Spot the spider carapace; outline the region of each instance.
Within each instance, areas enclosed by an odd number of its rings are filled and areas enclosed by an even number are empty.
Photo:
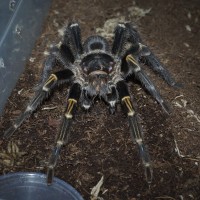
[[[145,175],[148,183],[152,182],[152,169],[148,151],[143,141],[143,137],[142,130],[138,121],[138,118],[132,103],[127,83],[131,79],[127,77],[134,77],[133,81],[136,79],[151,96],[161,105],[165,112],[170,113],[167,105],[154,85],[142,68],[142,65],[146,65],[156,72],[171,86],[177,87],[179,86],[174,80],[168,71],[163,66],[159,60],[147,46],[142,41],[139,34],[134,26],[130,23],[119,23],[114,30],[114,36],[113,43],[111,47],[106,39],[100,36],[90,36],[82,44],[81,31],[78,23],[70,23],[65,28],[63,39],[60,45],[55,45],[51,47],[49,55],[44,63],[44,67],[42,75],[41,81],[35,95],[29,103],[24,111],[5,132],[4,137],[7,138],[11,136],[27,117],[29,117],[44,100],[49,96],[56,86],[63,83],[70,82],[70,90],[67,99],[67,104],[55,145],[50,156],[47,168],[47,183],[51,184],[54,174],[54,169],[57,163],[62,146],[68,142],[70,125],[77,104],[87,110],[93,105],[95,97],[99,97],[107,103],[111,113],[115,112],[116,103],[121,103],[127,115],[128,120],[132,137],[138,145],[141,159],[145,170]],[[59,71],[53,72],[52,71],[56,65],[60,65],[63,69]]]

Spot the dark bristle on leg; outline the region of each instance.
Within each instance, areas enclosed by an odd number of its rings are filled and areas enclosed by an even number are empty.
[[[74,23],[69,26],[71,30],[73,37],[74,37],[75,45],[77,49],[78,54],[82,54],[83,50],[82,44],[81,41],[81,31],[79,25],[76,23]]]
[[[133,108],[131,100],[126,83],[123,81],[119,81],[117,84],[117,88],[121,102],[125,108],[126,112],[128,116],[131,134],[132,139],[138,144],[140,155],[145,171],[145,176],[148,184],[150,184],[152,182],[153,172],[152,168],[148,151],[143,142],[143,137],[142,130],[138,121],[137,115],[136,114]]]
[[[141,38],[138,32],[133,26],[131,23],[127,23],[125,24],[126,28],[127,36],[128,41],[129,41],[133,44],[137,44],[142,42]]]
[[[121,56],[122,53],[124,49],[124,44],[126,43],[124,43],[126,39],[125,25],[123,24],[118,24],[118,25],[115,30],[115,34],[112,50],[112,52],[114,55]]]
[[[80,54],[84,53],[83,52],[83,48],[81,40],[81,31],[78,23],[70,23],[67,27],[64,33],[64,44],[67,46],[69,46],[74,58],[77,59],[79,58]]]
[[[56,56],[52,54],[56,51],[57,51],[57,47],[53,47],[50,52],[50,54],[46,59],[44,63],[43,73],[42,75],[42,79],[43,81],[42,82],[48,78],[50,72],[54,67],[56,64]]]

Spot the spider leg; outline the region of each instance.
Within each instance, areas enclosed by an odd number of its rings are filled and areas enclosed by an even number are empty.
[[[17,129],[23,122],[23,121],[31,115],[37,108],[42,102],[43,100],[47,98],[49,94],[56,84],[60,81],[66,81],[71,79],[73,75],[73,74],[70,70],[64,69],[66,70],[59,71],[53,74],[51,74],[47,80],[43,85],[36,93],[36,95],[35,95],[27,106],[24,112],[21,113],[21,114],[15,121],[11,126],[11,127],[6,130],[4,134],[4,138],[9,138]]]
[[[70,49],[74,57],[74,58],[78,59],[80,55],[81,53],[82,55],[83,49],[83,48],[81,40],[81,30],[78,23],[70,23],[67,27],[64,33],[64,44],[65,44],[70,47]]]
[[[63,121],[62,120],[60,131],[57,137],[55,146],[54,147],[50,156],[47,168],[48,168],[47,173],[47,183],[50,185],[52,182],[54,174],[54,169],[57,163],[62,146],[68,142],[69,136],[69,130],[73,115],[73,113],[75,109],[75,105],[76,105],[81,93],[81,88],[79,84],[78,83],[74,83],[71,88],[69,94],[67,102],[67,106],[66,110],[64,114]]]
[[[139,50],[141,51],[139,52],[146,55],[147,51],[143,48],[140,47],[145,46],[140,43],[141,41],[140,35],[139,34],[135,28],[130,24],[129,23],[123,24],[125,23],[121,23],[116,26],[114,34],[115,34],[114,39],[112,50],[112,53],[120,57],[124,55],[126,52],[126,48],[127,42],[130,42],[132,47],[128,51],[131,49],[132,51],[136,52]],[[145,52],[143,51],[145,50]]]
[[[52,46],[50,50],[50,54],[46,59],[44,63],[44,68],[42,74],[42,76],[40,82],[36,88],[37,89],[38,89],[42,86],[49,76],[53,68],[58,64],[64,68],[65,69],[70,69],[71,67],[71,62],[73,61],[73,57],[71,52],[69,48],[66,45],[62,44],[61,44],[59,48],[56,46]]]
[[[135,58],[130,54],[126,56],[126,60],[128,64],[135,76],[142,84],[145,88],[156,100],[162,107],[164,111],[168,114],[170,113],[170,110],[167,104],[162,98],[160,94],[152,82],[148,77],[142,70]]]
[[[81,33],[79,25],[76,23],[71,23],[73,24],[69,24],[64,33],[64,37],[63,40],[60,45],[52,45],[50,50],[50,54],[47,58],[44,63],[44,67],[41,80],[39,86],[36,87],[36,89],[40,87],[44,82],[50,74],[51,71],[56,65],[57,64],[61,65],[64,69],[70,69],[72,68],[72,64],[77,56],[82,53],[83,49],[81,41]]]
[[[127,34],[127,40],[133,44],[141,43],[142,41],[142,40],[139,33],[138,32],[134,26],[130,23],[126,23],[125,25]]]
[[[120,100],[123,105],[125,106],[126,112],[128,116],[130,127],[132,139],[138,144],[140,154],[143,166],[144,166],[145,171],[145,175],[146,179],[149,184],[152,182],[152,175],[153,177],[152,169],[150,161],[150,159],[148,151],[144,143],[143,142],[143,137],[142,130],[138,121],[138,119],[133,107],[131,100],[126,83],[123,81],[119,81],[117,84],[117,88],[119,95]]]
[[[127,35],[127,40],[133,44],[139,44],[140,46],[140,53],[139,51],[140,57],[140,61],[148,66],[155,72],[159,74],[166,82],[168,84],[171,86],[179,88],[180,86],[181,88],[181,84],[177,83],[176,82],[167,69],[162,65],[160,61],[154,54],[147,46],[142,44],[142,40],[138,32],[130,23],[125,23]]]
[[[167,84],[174,87],[179,88],[181,87],[181,84],[177,83],[166,68],[164,68],[164,67],[161,63],[159,59],[155,56],[153,52],[149,50],[149,55],[144,56],[143,55],[140,59],[141,62],[145,64],[151,68],[152,68],[152,70],[159,74],[163,79],[164,80],[165,80]]]
[[[126,28],[124,24],[118,24],[116,28],[115,27],[114,35],[114,39],[112,49],[112,53],[115,55],[120,57],[123,54],[124,46],[126,38]]]

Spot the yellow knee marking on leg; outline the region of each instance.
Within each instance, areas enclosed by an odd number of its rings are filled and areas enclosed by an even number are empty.
[[[128,116],[132,116],[136,113],[135,112],[133,108],[132,104],[130,100],[130,96],[126,96],[122,98],[122,102],[124,102],[128,110]]]
[[[55,74],[51,74],[48,80],[45,82],[44,87],[44,88],[48,86],[48,84],[49,84],[54,81],[57,81],[58,79],[56,75]]]
[[[138,66],[138,64],[136,60],[133,56],[129,55],[126,56],[126,61],[128,62],[129,61],[133,63],[134,65]]]
[[[69,98],[71,99],[68,99],[67,111],[66,110],[65,117],[68,118],[72,118],[73,117],[72,113],[71,113],[74,106],[77,102],[77,100],[73,99]]]
[[[141,70],[141,68],[138,63],[136,59],[131,55],[127,55],[126,57],[126,61],[129,62],[130,62],[135,66],[133,67],[135,72],[137,72]]]
[[[55,74],[51,74],[49,78],[46,83],[47,84],[48,84],[53,81],[57,81],[58,78],[57,77]]]

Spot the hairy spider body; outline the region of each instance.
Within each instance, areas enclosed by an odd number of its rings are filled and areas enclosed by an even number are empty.
[[[4,137],[7,138],[11,136],[27,117],[29,117],[36,109],[49,95],[58,84],[70,82],[71,86],[67,99],[67,103],[66,110],[64,114],[59,133],[57,137],[55,146],[50,156],[48,164],[47,183],[51,184],[54,174],[54,169],[57,163],[61,148],[64,144],[68,142],[70,124],[75,110],[78,103],[86,110],[90,108],[94,101],[95,97],[102,98],[109,106],[110,113],[115,113],[116,104],[120,102],[125,110],[129,121],[131,136],[138,145],[142,162],[144,166],[146,179],[149,184],[152,180],[152,169],[148,152],[143,142],[143,134],[134,108],[132,104],[128,88],[126,83],[128,75],[134,75],[136,79],[140,82],[149,94],[161,105],[165,112],[169,113],[169,109],[156,88],[142,69],[139,63],[145,64],[158,73],[170,85],[176,87],[180,86],[174,80],[158,59],[142,41],[136,29],[129,23],[122,23],[118,24],[115,30],[115,34],[112,48],[110,48],[108,41],[104,38],[100,36],[89,36],[82,45],[81,35],[81,31],[78,23],[70,23],[65,29],[63,40],[59,46],[53,46],[44,64],[44,68],[41,81],[35,95],[30,102],[25,110],[5,132]],[[57,65],[63,66],[62,70],[52,73],[52,69]]]

